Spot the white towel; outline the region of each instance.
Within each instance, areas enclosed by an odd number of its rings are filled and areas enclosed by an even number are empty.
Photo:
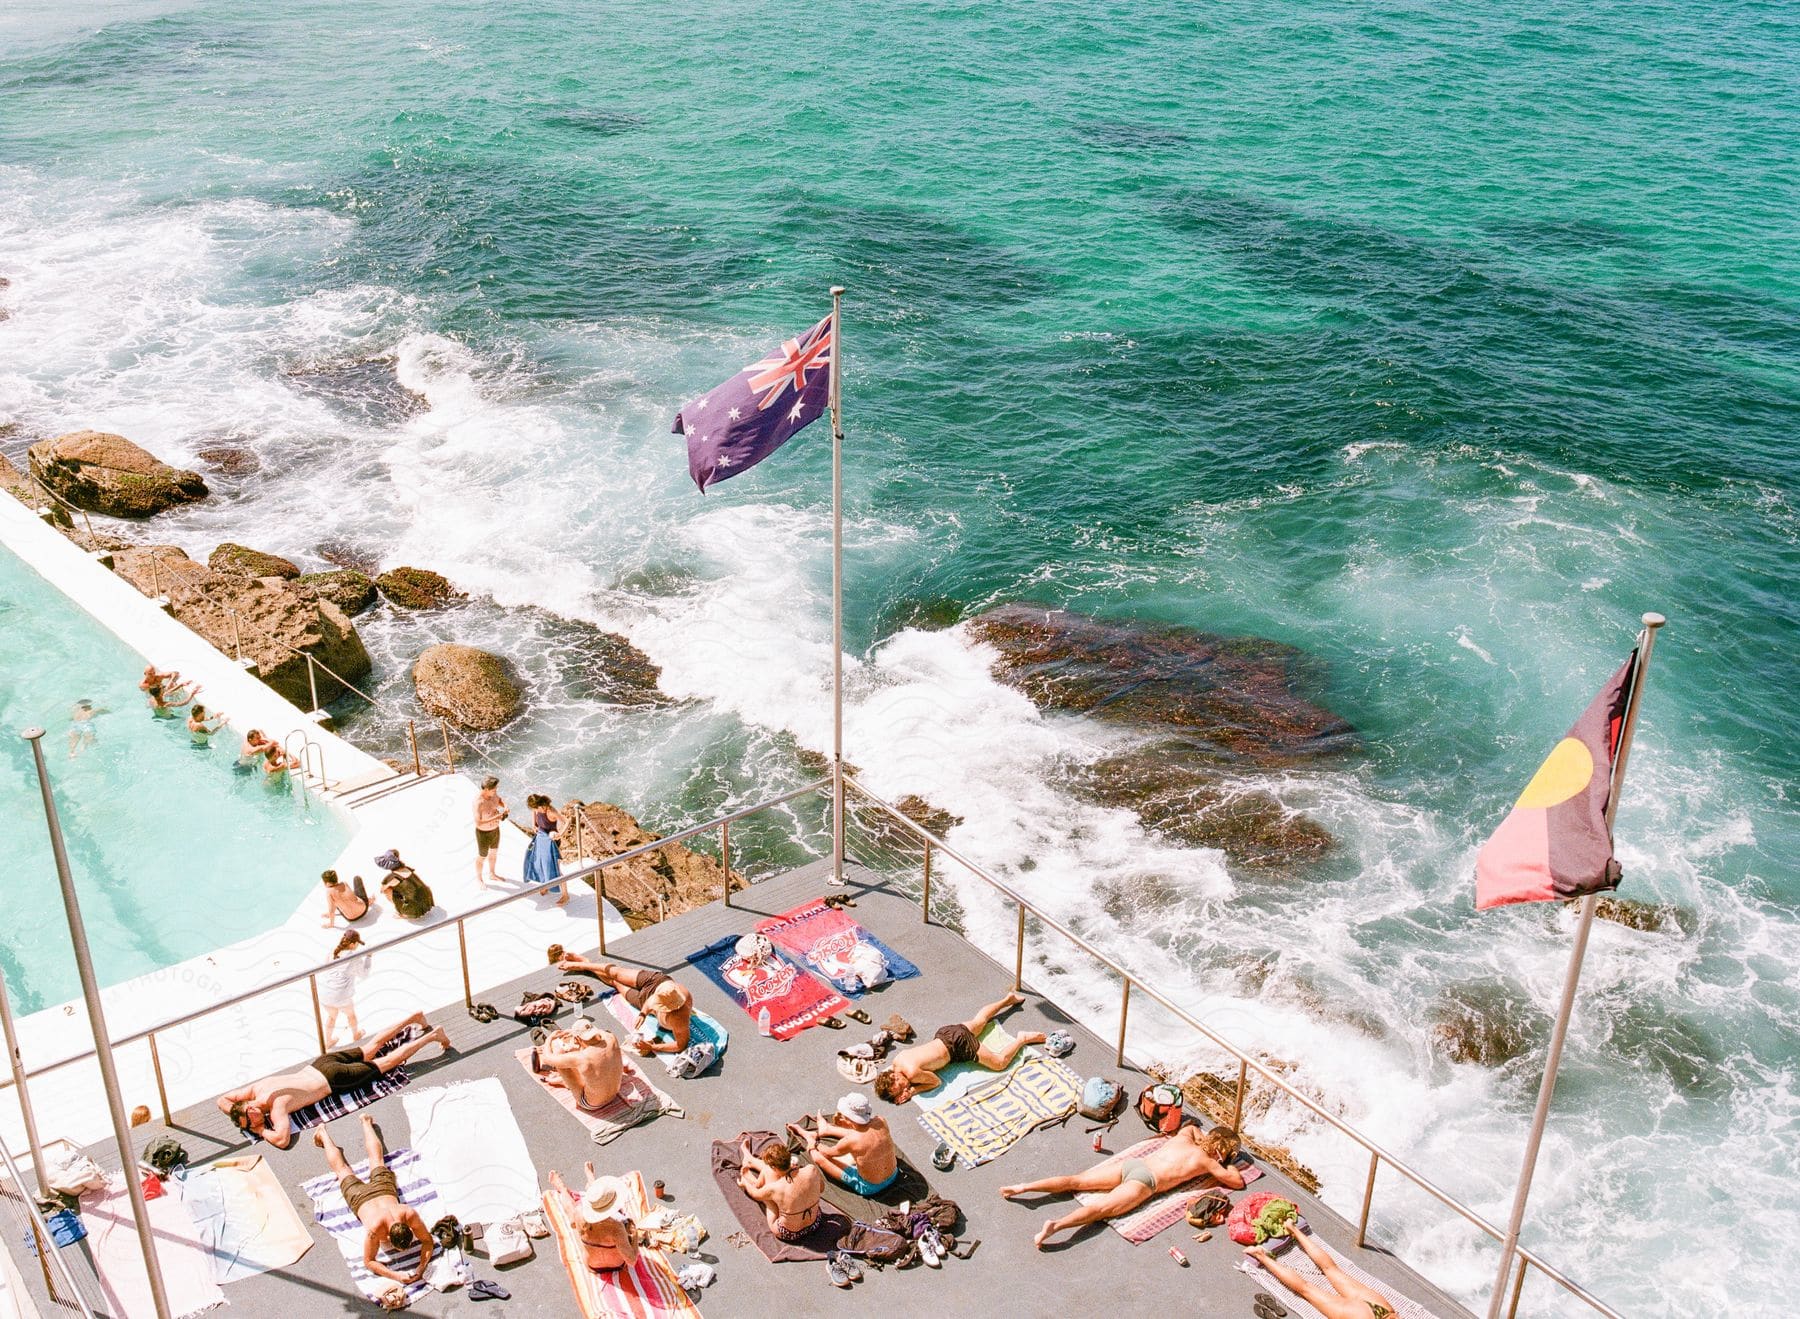
[[[441,1087],[408,1090],[403,1101],[412,1136],[412,1147],[420,1155],[439,1200],[439,1213],[454,1214],[461,1222],[487,1224],[503,1221],[536,1207],[542,1199],[537,1176],[523,1137],[498,1079],[490,1077]]]

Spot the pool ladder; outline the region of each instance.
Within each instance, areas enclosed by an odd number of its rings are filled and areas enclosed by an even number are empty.
[[[306,730],[297,728],[291,731],[283,741],[283,752],[288,758],[298,762],[303,777],[310,777],[316,781],[321,793],[329,791],[330,785],[325,773],[325,755],[322,745],[307,734]],[[293,746],[295,737],[301,739],[299,756],[295,756]]]

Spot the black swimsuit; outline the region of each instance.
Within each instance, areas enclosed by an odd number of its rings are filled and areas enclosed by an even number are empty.
[[[365,1059],[360,1049],[349,1049],[324,1054],[312,1061],[311,1066],[321,1074],[332,1094],[343,1094],[362,1089],[370,1085],[380,1077],[381,1071],[377,1065]]]

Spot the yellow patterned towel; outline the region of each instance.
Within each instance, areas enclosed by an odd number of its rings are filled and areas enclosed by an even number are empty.
[[[919,1114],[920,1123],[934,1139],[944,1142],[968,1166],[973,1167],[995,1159],[1033,1129],[1065,1117],[1076,1109],[1082,1080],[1059,1060],[1033,1056],[1010,1071],[978,1083],[961,1096]]]

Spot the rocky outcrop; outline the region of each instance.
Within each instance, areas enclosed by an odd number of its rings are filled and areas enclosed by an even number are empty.
[[[31,475],[75,507],[111,516],[136,519],[150,517],[169,508],[206,498],[209,490],[198,473],[173,468],[119,435],[94,431],[78,431],[35,444],[28,450]]]
[[[853,794],[847,794],[850,815],[859,828],[858,837],[874,847],[887,849],[916,850],[924,846],[917,836],[894,820],[891,815]],[[962,817],[937,807],[916,794],[908,794],[892,803],[901,814],[939,838],[964,822]]]
[[[113,570],[147,595],[163,594],[169,597],[172,615],[226,654],[232,655],[241,640],[243,656],[256,662],[258,676],[281,695],[303,709],[310,708],[314,681],[321,706],[344,693],[343,681],[359,683],[372,669],[370,657],[349,619],[337,606],[292,582],[270,578],[250,578],[223,573],[189,559],[183,551],[173,546],[136,546],[114,554]],[[317,661],[309,681],[307,654]]]
[[[332,602],[348,616],[353,617],[372,606],[376,598],[376,590],[372,579],[363,573],[352,569],[337,569],[332,571],[302,575],[296,579],[297,584]]]
[[[660,667],[625,637],[576,620],[556,618],[545,631],[560,652],[569,656],[569,690],[576,698],[627,706],[662,705],[670,700],[659,690]]]
[[[1252,1073],[1247,1080],[1242,1112],[1238,1119],[1243,1146],[1259,1162],[1277,1169],[1309,1193],[1317,1195],[1322,1186],[1320,1178],[1285,1146],[1259,1141],[1243,1133],[1246,1120],[1267,1113],[1281,1092]],[[1237,1077],[1235,1071],[1228,1077],[1205,1072],[1194,1073],[1179,1082],[1187,1105],[1215,1124],[1230,1125],[1237,1105]],[[1264,1058],[1263,1062],[1278,1074],[1296,1071],[1293,1065],[1280,1060]],[[1152,1067],[1149,1072],[1159,1080],[1171,1080],[1174,1076],[1164,1069]],[[1292,1083],[1292,1079],[1284,1074],[1283,1079]],[[1323,1097],[1312,1093],[1315,1100]]]
[[[1687,935],[1695,932],[1698,922],[1693,912],[1672,903],[1653,903],[1603,894],[1597,900],[1595,918],[1619,924],[1635,930],[1650,932],[1673,932]],[[1569,906],[1579,906],[1578,899],[1565,904]]]
[[[398,607],[419,610],[437,608],[456,598],[458,594],[448,580],[433,571],[410,567],[400,567],[381,573],[374,581],[380,594]]]
[[[217,546],[208,557],[208,564],[214,571],[239,576],[256,578],[269,577],[291,580],[301,576],[300,568],[284,558],[228,542]]]
[[[1146,827],[1186,845],[1218,848],[1236,863],[1255,868],[1274,868],[1304,864],[1318,859],[1336,846],[1334,836],[1320,824],[1288,808],[1271,795],[1224,778],[1186,743],[1162,743],[1109,756],[1073,771],[1068,784],[1077,795],[1096,804],[1133,810]]]
[[[1450,1061],[1496,1067],[1526,1054],[1538,1039],[1547,1038],[1550,1022],[1522,992],[1494,981],[1468,983],[1447,988],[1429,1011],[1432,1044]]]
[[[604,872],[604,893],[635,929],[718,900],[725,890],[726,872],[718,860],[678,843],[669,844],[641,858],[609,868]],[[643,829],[633,817],[618,807],[603,802],[571,802],[562,807],[562,851],[565,870],[655,842],[661,836]],[[733,892],[746,887],[747,881],[735,871],[729,876]]]
[[[427,712],[447,719],[466,730],[486,731],[499,728],[516,716],[523,704],[523,694],[507,661],[480,649],[464,645],[448,643],[431,646],[418,657],[411,672],[419,701]]]
[[[73,524],[70,514],[32,477],[22,472],[4,457],[0,455],[0,490],[11,496],[31,510],[48,509],[53,523],[62,529],[70,528]]]
[[[379,553],[375,547],[337,540],[328,540],[318,544],[315,549],[320,558],[336,567],[355,570],[372,579],[381,572]]]
[[[1080,713],[1180,735],[1192,748],[1225,760],[1266,765],[1288,764],[1352,747],[1354,732],[1345,720],[1307,699],[1299,690],[1312,679],[1306,657],[1294,648],[1260,638],[1225,638],[1176,627],[1105,622],[1070,612],[1025,605],[1004,605],[979,615],[967,624],[969,635],[1000,652],[993,671],[1045,709]]]

